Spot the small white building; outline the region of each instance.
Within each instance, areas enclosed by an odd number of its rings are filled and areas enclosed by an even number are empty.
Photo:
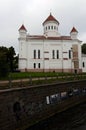
[[[19,68],[23,73],[23,71],[36,72],[69,72],[74,73],[72,72],[78,73],[82,72],[82,68],[81,49],[81,44],[82,42],[77,38],[78,32],[74,26],[70,31],[70,32],[69,36],[62,36],[59,32],[59,23],[54,16],[50,13],[50,14],[47,19],[42,23],[44,32],[43,35],[32,35],[28,34],[26,29],[24,25],[22,25],[19,29],[19,64]]]

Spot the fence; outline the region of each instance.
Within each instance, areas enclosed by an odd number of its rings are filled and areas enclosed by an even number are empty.
[[[9,79],[5,81],[0,81],[0,89],[10,88],[15,87],[26,87],[34,85],[47,84],[55,83],[69,81],[84,80],[86,79],[86,75],[84,74],[80,74],[66,75],[68,74],[64,75],[66,74],[62,75],[58,75],[57,73],[57,75],[53,77],[49,77],[46,75],[43,77],[38,77],[34,78],[30,75],[28,78],[20,79],[15,79],[17,80],[13,79],[10,75],[9,78]]]

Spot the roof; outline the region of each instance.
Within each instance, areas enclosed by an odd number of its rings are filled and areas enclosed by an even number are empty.
[[[75,27],[73,27],[70,33],[75,32],[77,32],[78,34],[78,32]]]
[[[47,37],[43,35],[29,35],[28,34],[27,39],[34,40],[72,40],[71,37],[72,36],[66,36],[54,37]]]
[[[23,30],[27,31],[24,25],[22,23],[22,26],[18,29],[20,30],[18,31]]]
[[[46,22],[50,21],[54,21],[58,23],[59,25],[59,23],[51,13],[50,14],[47,19],[43,22],[43,26]]]

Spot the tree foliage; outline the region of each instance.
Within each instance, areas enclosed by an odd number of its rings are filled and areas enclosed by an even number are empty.
[[[1,46],[3,47],[0,47],[0,77],[8,76],[6,75],[10,72],[14,72],[12,71],[17,68],[18,58],[17,59],[18,55],[17,57],[15,51],[13,47],[8,47],[10,48],[5,47]]]
[[[9,49],[8,47],[8,52],[7,56],[9,64],[10,71],[12,72],[14,69],[14,64],[13,66],[14,62],[14,58],[16,54],[14,49],[15,48],[11,47]]]
[[[7,60],[7,52],[6,48],[2,48],[4,47],[0,48],[0,77],[3,77],[7,75],[9,71],[9,66]]]
[[[86,54],[86,44],[85,42],[82,46],[82,53],[85,54]]]

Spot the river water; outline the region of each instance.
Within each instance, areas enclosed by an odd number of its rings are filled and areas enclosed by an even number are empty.
[[[25,130],[86,130],[86,103],[79,105],[77,105],[77,106],[70,109],[64,112],[57,114],[54,116],[50,118],[45,121],[43,121],[35,125],[34,126],[27,129]]]

